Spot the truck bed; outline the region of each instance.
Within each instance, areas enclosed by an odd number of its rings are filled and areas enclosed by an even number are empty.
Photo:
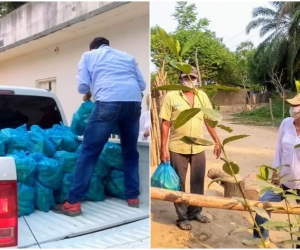
[[[149,219],[144,219],[139,221],[116,227],[98,232],[63,240],[41,244],[42,245],[35,245],[28,248],[35,249],[76,249],[81,248],[97,249],[114,248],[123,249],[127,248],[149,249],[150,240],[149,239]]]
[[[128,207],[126,201],[114,198],[108,198],[103,202],[86,202],[82,203],[82,216],[70,217],[50,212],[47,213],[36,210],[33,214],[19,218],[19,248],[75,248],[76,246],[80,248],[92,248],[97,246],[101,248],[119,246],[124,241],[125,244],[142,241],[149,249],[147,238],[149,239],[149,219],[144,220],[149,217],[149,207],[147,203],[141,203],[139,209]],[[108,230],[122,235],[124,228],[127,236],[120,236],[121,241],[116,239],[115,241],[111,240],[107,241],[103,240],[102,245],[98,242],[101,241],[102,235],[106,235]],[[142,228],[136,231],[131,231],[131,229],[136,229],[133,223],[127,223],[137,221],[135,225]],[[62,240],[67,238],[74,238],[71,240]],[[121,228],[115,226],[123,225]],[[131,234],[134,236],[131,241]],[[127,237],[129,237],[126,241],[123,240]],[[108,228],[117,227],[109,230]],[[105,236],[110,238],[113,236]],[[131,228],[129,232],[126,231]]]
[[[47,248],[56,245],[60,248],[63,246],[67,247],[74,242],[75,246],[86,248],[95,246],[102,248],[108,247],[110,248],[123,246],[122,248],[142,246],[144,248],[149,248],[149,147],[149,143],[138,142],[139,162],[140,190],[140,209],[128,207],[127,202],[119,199],[106,197],[105,202],[86,202],[82,203],[82,215],[75,217],[69,217],[64,215],[56,214],[50,211],[46,213],[36,210],[31,215],[18,218],[18,248]],[[67,122],[61,105],[55,94],[49,91],[33,88],[24,88],[8,86],[0,86],[1,96],[2,100],[9,101],[11,108],[23,114],[28,119],[27,126],[36,125],[40,124],[45,114],[42,110],[52,110],[54,117],[60,115],[60,119],[52,119],[52,125],[59,124],[61,120],[67,127]],[[12,169],[4,164],[0,166],[1,174],[1,178],[6,181],[13,181],[17,180],[14,163]],[[16,124],[21,125],[25,121],[16,119],[16,121],[12,122],[3,123],[3,128],[14,128]],[[120,139],[111,139],[111,142],[120,143]],[[110,238],[109,233],[114,233],[116,238]],[[106,237],[107,241],[99,241],[102,237]],[[13,229],[17,229],[15,223]],[[82,136],[77,139],[82,140]]]
[[[82,203],[82,215],[75,217],[71,217],[54,213],[50,211],[46,213],[38,210],[28,216],[24,216],[19,218],[18,240],[19,238],[18,248],[115,248],[149,248],[149,187],[150,183],[149,176],[149,143],[138,142],[138,150],[140,155],[139,162],[140,190],[140,208],[135,208],[129,207],[126,201],[116,198],[106,197],[106,200],[102,202],[94,202],[86,201]],[[109,140],[118,144],[119,140]],[[108,234],[113,233],[116,235],[116,240],[113,235]]]

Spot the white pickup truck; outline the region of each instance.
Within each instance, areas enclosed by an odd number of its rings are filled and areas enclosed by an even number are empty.
[[[0,247],[37,248],[99,248],[149,248],[149,201],[149,144],[139,142],[138,147],[140,158],[139,172],[140,178],[140,208],[130,208],[125,201],[115,198],[108,197],[104,202],[83,202],[82,207],[83,215],[76,217],[70,217],[49,212],[45,213],[38,210],[28,216],[18,217],[16,168],[13,158],[7,157],[0,157]],[[9,127],[14,128],[26,123],[30,126],[36,124],[44,128],[48,128],[55,124],[63,123],[67,124],[63,110],[59,101],[55,94],[46,90],[5,86],[0,86],[0,129]],[[111,141],[119,143],[118,139]]]

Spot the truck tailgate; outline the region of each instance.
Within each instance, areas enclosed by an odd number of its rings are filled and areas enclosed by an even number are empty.
[[[35,245],[41,245],[48,242],[56,242],[60,240],[94,232],[126,223],[144,219],[149,217],[149,206],[148,202],[140,203],[140,208],[132,208],[128,206],[126,201],[114,198],[108,198],[103,202],[87,202],[82,203],[82,215],[75,217],[69,217],[64,215],[56,214],[52,212],[45,213],[37,210],[31,215],[19,218],[19,248],[23,248]],[[29,233],[31,230],[32,234]]]
[[[44,249],[48,248],[55,249],[61,249],[66,248],[70,249],[81,248],[94,248],[98,249],[111,248],[128,248],[149,249],[150,240],[149,239],[149,218],[135,222],[105,230],[98,232],[63,240],[41,244],[39,245],[41,246],[35,245],[28,248],[35,249]]]

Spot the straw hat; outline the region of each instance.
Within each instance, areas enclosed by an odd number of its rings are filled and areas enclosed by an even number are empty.
[[[288,99],[287,99],[284,101],[292,106],[299,106],[300,104],[300,94],[297,94],[294,98]]]

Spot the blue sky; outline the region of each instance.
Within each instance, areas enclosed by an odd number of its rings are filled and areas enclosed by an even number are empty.
[[[209,30],[216,32],[217,37],[223,38],[223,41],[230,50],[234,51],[239,44],[244,41],[251,40],[254,44],[256,46],[264,39],[259,37],[259,29],[251,31],[249,35],[247,35],[245,30],[247,25],[252,19],[252,11],[255,7],[264,6],[269,6],[268,1],[208,1],[203,1],[199,2],[189,1],[191,3],[196,3],[198,14],[198,18],[206,18],[210,21]],[[176,3],[175,1],[153,1],[150,5],[150,25],[153,26],[158,25],[165,29],[166,31],[171,32],[175,30],[177,23],[171,16],[174,12]],[[151,71],[154,70],[154,65],[151,65]]]

